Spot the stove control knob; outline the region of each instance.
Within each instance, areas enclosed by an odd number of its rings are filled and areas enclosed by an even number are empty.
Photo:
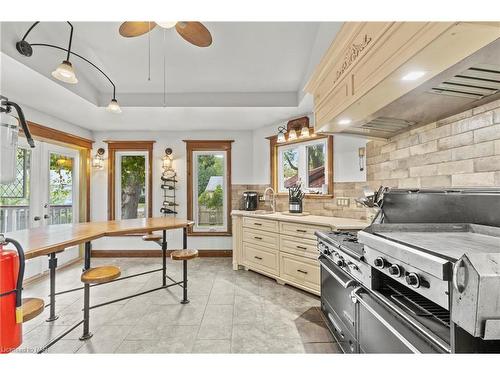
[[[341,259],[337,259],[335,262],[336,265],[340,267],[343,267],[344,265],[344,261]]]
[[[420,278],[417,274],[412,272],[412,273],[407,274],[405,280],[406,278],[406,283],[414,288],[419,288],[420,286]]]
[[[387,265],[387,264],[384,258],[380,257],[378,257],[374,260],[374,264],[376,268],[382,269],[386,267]]]
[[[389,274],[396,277],[400,277],[402,275],[402,271],[403,271],[401,266],[397,265],[391,265],[388,270]]]

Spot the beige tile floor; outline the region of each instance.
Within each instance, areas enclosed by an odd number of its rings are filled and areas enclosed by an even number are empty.
[[[162,290],[107,306],[91,310],[91,330],[93,337],[86,341],[80,341],[81,326],[49,349],[47,353],[336,353],[341,352],[326,327],[319,309],[319,298],[294,288],[277,284],[274,280],[250,271],[232,271],[230,258],[199,258],[189,262],[189,304],[181,305],[182,288],[178,287]],[[31,352],[82,318],[82,291],[58,296],[56,306],[59,319],[51,323],[45,322],[48,311],[24,325],[24,342],[17,352]],[[96,304],[160,285],[160,272],[91,288],[91,303]],[[92,265],[115,264],[122,268],[122,276],[159,267],[160,259],[123,258],[119,259],[92,259]],[[57,278],[58,290],[80,286],[81,263],[58,271]],[[46,296],[48,292],[48,279],[44,278],[26,287],[24,296]],[[169,275],[181,281],[181,263],[169,260],[167,265]]]

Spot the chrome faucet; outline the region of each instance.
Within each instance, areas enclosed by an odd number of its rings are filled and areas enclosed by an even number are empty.
[[[267,187],[264,192],[263,196],[265,201],[267,201],[266,196],[269,191],[271,192],[271,198],[270,205],[273,212],[274,214],[276,211],[276,194],[273,188],[271,187]]]

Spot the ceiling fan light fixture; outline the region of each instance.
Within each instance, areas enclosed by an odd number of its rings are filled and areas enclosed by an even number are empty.
[[[177,21],[164,21],[160,22],[156,21],[154,22],[159,26],[163,28],[168,29],[175,27],[177,23]]]
[[[110,102],[107,108],[108,111],[114,113],[118,114],[122,112],[122,111],[116,99],[113,98]]]
[[[52,72],[52,76],[57,79],[63,82],[67,83],[74,84],[78,83],[78,79],[76,77],[75,72],[73,68],[71,63],[67,60],[65,60]]]

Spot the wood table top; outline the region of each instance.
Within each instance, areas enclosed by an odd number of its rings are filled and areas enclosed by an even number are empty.
[[[56,252],[62,251],[67,248],[103,237],[108,236],[117,236],[141,233],[160,230],[168,230],[188,227],[194,224],[191,220],[164,217],[156,218],[129,219],[98,222],[93,222],[66,224],[50,225],[38,228],[28,229],[5,233],[5,237],[11,238],[16,240],[22,245],[27,260],[33,258]]]

